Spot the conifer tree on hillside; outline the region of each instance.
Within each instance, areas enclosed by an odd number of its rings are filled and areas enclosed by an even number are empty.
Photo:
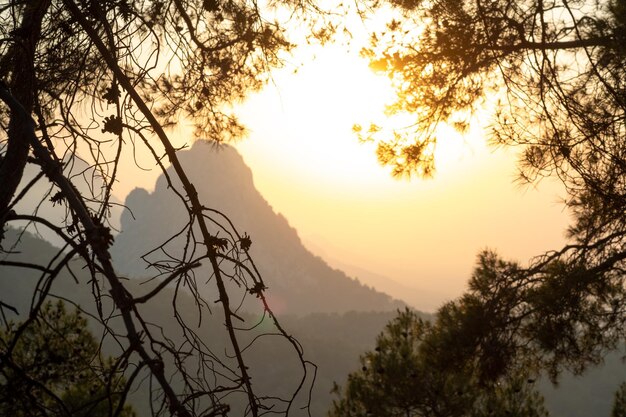
[[[87,326],[87,321],[78,310],[67,312],[64,302],[58,301],[55,305],[48,301],[41,309],[36,318],[20,323],[10,323],[7,330],[0,329],[0,347],[3,352],[12,349],[12,357],[4,357],[0,375],[0,415],[22,417],[57,415],[69,415],[79,417],[104,417],[117,414],[121,417],[135,417],[132,407],[124,404],[123,398],[128,394],[125,381],[119,370],[119,363],[113,362],[112,358],[104,358],[99,350],[99,345]]]
[[[500,378],[494,383],[483,384],[475,368],[468,363],[453,368],[445,366],[447,352],[440,350],[432,350],[434,346],[446,348],[440,321],[431,324],[422,320],[411,310],[400,311],[397,317],[390,321],[377,339],[374,351],[367,352],[360,357],[361,369],[349,375],[344,389],[336,387],[335,392],[339,397],[334,403],[329,415],[333,417],[347,416],[434,417],[438,416],[461,417],[515,416],[522,417],[546,417],[547,413],[543,406],[543,398],[535,390],[527,375],[521,369]]]
[[[520,180],[531,183],[550,176],[559,180],[566,190],[565,205],[573,215],[566,246],[536,256],[527,266],[505,262],[493,254],[480,254],[481,273],[474,277],[469,291],[464,298],[466,326],[487,322],[495,329],[476,341],[487,361],[502,360],[493,370],[504,369],[524,345],[537,354],[555,379],[563,367],[581,373],[586,365],[600,362],[607,349],[617,348],[626,336],[626,77],[626,4],[625,0],[594,1],[418,0],[365,3],[374,7],[391,4],[397,13],[384,29],[371,35],[371,45],[362,52],[371,59],[372,68],[388,75],[396,87],[396,101],[387,109],[390,114],[405,114],[415,122],[410,126],[387,132],[375,124],[368,129],[354,126],[362,139],[377,140],[379,161],[393,166],[395,175],[431,175],[435,169],[433,153],[438,141],[437,128],[444,123],[465,132],[473,115],[490,115],[487,136],[497,145],[516,146],[520,151]],[[512,349],[498,350],[494,346],[503,344]],[[451,307],[450,314],[456,314],[458,309]]]

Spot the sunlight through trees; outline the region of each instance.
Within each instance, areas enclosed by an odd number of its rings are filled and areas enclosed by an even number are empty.
[[[504,261],[492,253],[482,253],[468,291],[458,303],[443,307],[439,316],[448,314],[459,332],[473,333],[477,326],[485,332],[460,362],[471,359],[475,352],[482,352],[486,375],[498,376],[525,351],[531,351],[554,379],[565,368],[581,373],[587,365],[600,363],[606,351],[620,347],[626,336],[626,216],[626,87],[626,5],[623,0],[601,1],[460,1],[438,0],[432,1],[390,1],[399,13],[384,30],[371,34],[371,46],[364,50],[374,68],[388,75],[396,85],[397,100],[387,111],[412,115],[414,123],[410,128],[386,132],[370,129],[370,137],[378,142],[378,155],[381,163],[392,165],[397,175],[430,175],[434,171],[433,150],[437,142],[436,129],[441,123],[455,126],[462,131],[468,128],[472,113],[492,109],[490,140],[497,145],[518,146],[520,151],[520,180],[531,184],[549,176],[558,179],[566,188],[565,204],[574,217],[567,232],[569,244],[531,259],[528,267]]]

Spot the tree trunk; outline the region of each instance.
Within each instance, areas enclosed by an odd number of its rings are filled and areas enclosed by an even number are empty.
[[[36,49],[41,36],[42,21],[50,4],[50,0],[40,0],[33,2],[27,2],[19,27],[13,31],[13,44],[7,55],[10,60],[8,67],[10,74],[8,85],[12,94],[30,115],[34,105],[37,88],[34,62]],[[4,225],[10,203],[21,180],[29,152],[29,139],[25,132],[29,130],[26,126],[22,126],[23,119],[11,112],[8,130],[8,142],[5,153],[0,161],[0,228]]]

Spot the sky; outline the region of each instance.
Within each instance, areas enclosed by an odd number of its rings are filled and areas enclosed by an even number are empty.
[[[381,167],[376,160],[374,143],[360,143],[351,128],[355,124],[384,123],[384,105],[394,97],[386,77],[374,74],[359,54],[360,45],[354,41],[351,45],[331,45],[304,48],[289,59],[285,68],[273,71],[271,84],[234,108],[249,131],[249,136],[234,144],[252,170],[256,187],[275,210],[285,216],[308,248],[334,266],[384,291],[393,292],[388,281],[372,280],[367,273],[385,277],[404,286],[395,292],[410,291],[421,293],[417,307],[431,311],[444,302],[462,294],[480,250],[495,249],[505,258],[524,263],[533,256],[562,245],[569,219],[562,203],[564,193],[555,182],[545,181],[538,185],[516,184],[516,150],[491,148],[484,141],[486,120],[477,121],[464,138],[451,129],[442,132],[436,156],[437,171],[432,179],[393,179],[388,168]],[[133,172],[131,181],[118,183],[115,195],[121,199],[136,186],[152,190],[159,171],[147,156],[136,155],[140,164],[152,170]],[[179,145],[191,143],[191,124],[182,123],[170,131],[171,138]],[[125,165],[134,166],[132,159]]]
[[[236,145],[253,172],[255,185],[276,211],[281,212],[298,231],[306,246],[336,266],[352,266],[370,271],[431,294],[434,306],[460,295],[471,273],[478,251],[495,248],[505,258],[524,262],[533,256],[563,244],[569,217],[561,201],[564,195],[558,184],[548,181],[532,186],[516,183],[516,149],[496,149],[485,144],[483,128],[475,126],[465,138],[453,131],[445,132],[437,154],[437,172],[433,179],[398,180],[391,177],[388,168],[381,167],[376,160],[374,144],[361,144],[352,132],[353,123],[366,123],[383,114],[385,100],[392,97],[386,79],[373,73],[355,50],[348,52],[340,46],[321,48],[315,59],[292,74],[287,71],[277,74],[274,84],[252,97],[240,108],[240,117],[250,130],[249,137]]]
[[[557,184],[546,181],[534,186],[516,184],[515,149],[495,149],[485,144],[483,128],[475,125],[464,138],[451,130],[443,133],[436,157],[437,171],[433,179],[392,179],[388,169],[377,164],[374,145],[359,143],[351,127],[356,123],[366,124],[380,117],[392,94],[386,79],[373,73],[358,55],[358,49],[332,46],[307,50],[307,54],[293,60],[298,63],[274,72],[272,83],[236,108],[250,135],[234,144],[252,170],[256,187],[275,210],[285,216],[308,248],[335,267],[346,270],[350,275],[361,274],[361,280],[368,283],[364,271],[386,277],[422,294],[417,307],[432,311],[440,304],[461,295],[470,276],[477,254],[484,249],[494,249],[507,259],[523,262],[544,251],[563,245],[568,216],[561,201],[564,194]],[[133,185],[153,188],[158,169],[134,177]],[[191,129],[182,125],[170,133],[179,141],[189,141]],[[392,292],[385,282],[376,281],[380,290]],[[120,198],[131,190],[122,185]]]

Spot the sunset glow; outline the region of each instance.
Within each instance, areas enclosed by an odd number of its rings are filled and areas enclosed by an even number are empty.
[[[434,310],[442,302],[458,296],[465,287],[477,253],[484,248],[496,248],[505,257],[522,260],[563,243],[568,217],[561,204],[562,189],[547,181],[537,188],[515,185],[515,151],[494,150],[484,142],[483,119],[477,119],[467,134],[461,135],[452,128],[443,126],[437,131],[436,172],[433,179],[392,179],[389,168],[380,166],[375,156],[375,143],[360,143],[352,130],[354,124],[385,123],[384,107],[394,97],[388,79],[373,72],[355,47],[348,53],[342,46],[330,46],[317,49],[311,48],[293,58],[293,65],[274,72],[273,82],[235,109],[250,134],[235,145],[253,172],[255,185],[276,212],[283,214],[313,252],[350,275],[367,281],[357,268],[384,276],[418,291],[421,308]],[[132,169],[131,181],[120,180],[117,190],[120,200],[137,185],[151,190],[159,172],[156,167],[144,164],[150,171]],[[169,133],[179,146],[192,144],[191,123],[182,122]],[[127,155],[126,167],[133,167],[134,160]]]
[[[332,46],[321,52],[296,73],[278,72],[274,83],[244,104],[240,112],[242,120],[250,129],[250,136],[236,145],[252,169],[256,186],[275,209],[286,216],[312,251],[338,266],[356,266],[386,276],[422,291],[424,304],[433,309],[444,300],[459,295],[465,285],[478,251],[487,247],[498,248],[503,255],[522,260],[562,242],[567,216],[558,202],[560,190],[547,182],[537,190],[515,186],[515,152],[496,151],[486,145],[480,120],[463,136],[450,127],[440,127],[436,152],[436,173],[433,179],[392,179],[389,168],[378,165],[374,143],[359,143],[352,129],[353,123],[383,122],[384,104],[391,100],[392,92],[387,79],[372,72],[356,52],[350,54]]]
[[[522,416],[527,417],[626,416],[626,387],[623,348],[626,341],[626,108],[623,92],[626,81],[626,0],[568,2],[452,1],[356,0],[8,1],[0,11],[0,416],[79,415],[133,417],[260,416]]]
[[[479,250],[495,247],[504,257],[522,260],[563,243],[568,215],[561,204],[562,190],[553,183],[544,182],[538,188],[515,185],[515,150],[497,150],[486,145],[484,127],[489,121],[479,114],[468,132],[463,135],[444,125],[437,130],[436,167],[434,178],[393,179],[389,167],[382,167],[377,161],[375,143],[360,143],[353,131],[353,124],[390,123],[384,116],[385,105],[394,98],[388,78],[374,73],[354,46],[348,52],[344,46],[330,45],[323,47],[310,47],[295,55],[286,67],[273,73],[271,84],[234,109],[250,134],[235,145],[253,172],[255,185],[275,211],[284,215],[310,249],[338,268],[367,282],[360,269],[386,277],[417,290],[421,308],[434,310],[442,302],[458,296],[464,288]],[[121,199],[137,185],[151,190],[158,172],[153,165],[149,172],[133,168],[132,181],[120,181],[117,190]],[[192,144],[192,124],[184,121],[169,132],[179,146]],[[128,156],[126,166],[133,167],[134,160]]]

